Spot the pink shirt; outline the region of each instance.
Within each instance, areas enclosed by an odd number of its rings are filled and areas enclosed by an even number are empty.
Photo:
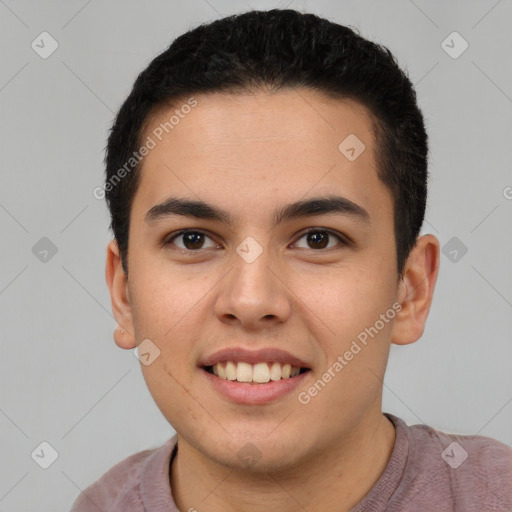
[[[391,456],[384,471],[376,483],[357,505],[349,512],[512,512],[512,448],[496,440],[482,436],[457,435],[444,433],[425,425],[408,426],[403,420],[389,413],[385,413],[395,426],[396,436]],[[137,453],[128,457],[114,466],[78,496],[70,512],[180,512],[174,502],[169,484],[169,465],[175,450],[177,439],[175,434],[161,447]]]

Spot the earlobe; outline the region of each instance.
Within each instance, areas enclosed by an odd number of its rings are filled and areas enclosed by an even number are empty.
[[[128,284],[127,277],[122,267],[120,254],[118,245],[115,240],[111,240],[107,247],[105,274],[107,284],[109,289],[113,314],[119,326],[114,332],[114,341],[120,348],[129,349],[135,348],[136,344],[132,315],[131,303],[128,292]]]
[[[419,237],[406,262],[403,275],[398,288],[398,300],[402,307],[400,311],[396,316],[391,339],[392,343],[403,345],[417,341],[423,333],[432,301],[439,268],[440,256],[439,242],[435,236],[429,234]]]
[[[135,348],[136,344],[134,335],[120,328],[116,328],[113,334],[114,341],[120,348],[127,349],[131,349]]]

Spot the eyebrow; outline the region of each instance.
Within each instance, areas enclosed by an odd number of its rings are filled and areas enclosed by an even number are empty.
[[[335,214],[352,217],[367,224],[371,224],[369,212],[361,206],[341,196],[329,195],[325,197],[317,197],[288,204],[276,210],[273,216],[273,226],[295,219],[328,214]],[[163,202],[152,207],[147,213],[145,219],[147,223],[152,223],[162,219],[177,215],[219,221],[229,225],[233,224],[234,219],[229,212],[205,202],[175,197],[170,197]]]

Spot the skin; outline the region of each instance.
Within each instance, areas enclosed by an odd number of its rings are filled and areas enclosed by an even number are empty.
[[[171,484],[174,499],[181,511],[272,511],[321,510],[325,512],[349,510],[371,489],[385,468],[394,446],[395,428],[381,412],[383,380],[391,343],[405,345],[421,337],[432,300],[439,264],[439,242],[432,234],[420,236],[409,256],[402,279],[397,275],[392,196],[377,174],[369,111],[356,102],[331,99],[317,92],[303,89],[238,95],[211,94],[195,96],[199,104],[147,155],[131,212],[128,257],[129,278],[124,274],[115,240],[108,244],[106,274],[116,320],[125,331],[116,330],[114,338],[118,346],[130,350],[147,337],[160,348],[160,356],[147,366],[140,366],[155,403],[178,434],[178,452],[172,465]],[[312,369],[300,389],[268,405],[236,405],[207,386],[197,362],[219,349],[236,345],[254,349],[275,345],[306,361]],[[349,199],[369,211],[370,224],[348,215],[328,214],[292,220],[272,227],[272,215],[277,206],[332,193]],[[148,210],[171,195],[205,201],[230,212],[237,221],[233,224],[174,215],[150,224],[144,220]],[[374,324],[396,302],[402,310],[306,405],[297,400],[298,391],[306,391],[349,347],[358,334]],[[334,231],[354,241],[348,246],[332,235],[324,249],[304,235],[306,228]],[[337,148],[349,134],[355,134],[367,147],[352,163]],[[207,233],[198,251],[180,236],[164,247],[161,242],[185,227]],[[249,235],[258,241],[263,253],[249,264],[235,250]],[[246,468],[236,453],[249,441],[255,445],[261,458]],[[170,117],[175,107],[154,116],[147,132]]]

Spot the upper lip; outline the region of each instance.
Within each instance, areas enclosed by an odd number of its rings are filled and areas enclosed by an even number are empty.
[[[206,367],[215,365],[217,363],[226,361],[243,362],[254,364],[261,362],[278,362],[282,364],[289,363],[291,366],[301,368],[309,368],[308,364],[299,358],[283,350],[275,348],[264,348],[256,350],[248,350],[241,347],[234,347],[220,350],[206,357],[200,362],[200,366]]]

